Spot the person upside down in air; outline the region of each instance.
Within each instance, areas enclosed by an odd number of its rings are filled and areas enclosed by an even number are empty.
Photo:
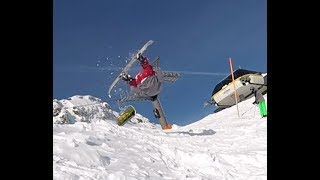
[[[129,75],[127,74],[123,74],[121,78],[125,81],[131,86],[131,90],[136,96],[141,97],[153,98],[154,99],[157,97],[160,92],[161,85],[163,80],[163,78],[160,71],[155,71],[153,67],[149,64],[149,62],[148,58],[140,54],[137,54],[136,57],[142,67],[141,71],[133,78]]]

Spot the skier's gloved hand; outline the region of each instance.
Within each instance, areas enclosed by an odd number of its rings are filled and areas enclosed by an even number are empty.
[[[141,65],[148,63],[147,62],[146,58],[144,57],[140,62]]]
[[[137,53],[136,55],[136,59],[140,60],[141,56],[141,53]]]
[[[141,64],[144,58],[141,54],[142,53],[138,53],[136,56],[137,59]]]
[[[141,56],[141,53],[138,53],[136,56],[137,60],[141,63],[139,64],[145,64],[146,62],[146,56],[145,58],[142,54]]]
[[[127,82],[132,80],[134,78],[128,77],[123,77],[122,80]]]
[[[124,73],[122,74],[121,75],[121,79],[124,81],[129,81],[130,79],[130,75]]]

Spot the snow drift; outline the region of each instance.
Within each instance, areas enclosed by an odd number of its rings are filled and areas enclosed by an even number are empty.
[[[53,126],[53,179],[105,179],[109,180],[136,179],[208,179],[267,179],[267,118],[261,118],[258,107],[252,104],[253,98],[239,103],[240,119],[235,106],[210,115],[196,122],[186,126],[173,125],[173,130],[162,130],[160,125],[151,123],[145,118],[139,114],[130,122],[123,126],[117,126],[115,122],[118,113],[111,110],[109,105],[97,98],[90,96],[74,96],[66,100],[53,100],[54,121]],[[267,103],[267,95],[264,96]]]

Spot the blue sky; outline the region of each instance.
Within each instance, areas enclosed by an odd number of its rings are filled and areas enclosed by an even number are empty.
[[[266,0],[259,1],[253,0],[233,1],[229,0],[186,0],[182,1],[164,0],[160,1],[142,0],[67,0],[53,0],[53,97],[60,100],[75,95],[91,95],[99,98],[109,103],[115,111],[119,111],[118,106],[114,100],[117,96],[116,92],[111,99],[106,95],[109,86],[125,64],[130,54],[139,49],[150,39],[156,42],[148,48],[145,54],[151,60],[160,55],[160,66],[163,70],[184,72],[179,80],[174,83],[165,84],[159,97],[166,117],[169,124],[185,125],[196,121],[213,112],[216,107],[212,106],[204,108],[203,103],[210,99],[211,93],[215,85],[226,75],[218,75],[214,73],[229,74],[230,70],[228,58],[232,56],[234,69],[239,68],[267,72],[267,4]],[[152,102],[142,101],[131,103],[139,113],[150,119],[153,123],[159,123],[158,119],[155,119],[152,110]],[[131,72],[134,76],[140,67],[136,64]],[[121,82],[117,88],[128,88],[125,84]]]

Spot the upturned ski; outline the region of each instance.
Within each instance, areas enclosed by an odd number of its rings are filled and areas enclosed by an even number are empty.
[[[127,106],[124,110],[120,112],[119,117],[117,119],[116,123],[120,126],[124,125],[127,122],[136,114],[136,112],[133,106],[129,105],[131,106]]]
[[[111,94],[110,94],[115,85],[118,83],[121,78],[123,74],[127,74],[128,72],[131,68],[133,64],[137,61],[136,54],[143,54],[146,49],[155,42],[153,40],[149,40],[139,51],[134,54],[129,62],[123,69],[113,82],[110,86],[108,91],[108,95],[111,99]]]

